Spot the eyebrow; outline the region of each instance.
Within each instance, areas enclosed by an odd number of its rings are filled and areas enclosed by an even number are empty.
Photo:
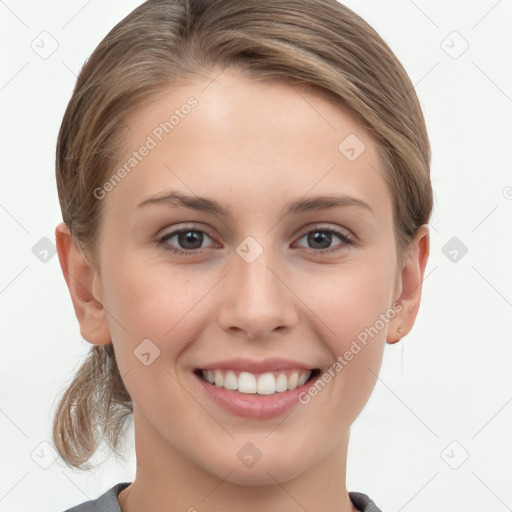
[[[137,205],[140,207],[157,204],[167,204],[179,206],[226,217],[232,217],[232,212],[220,203],[212,199],[196,196],[189,196],[175,191],[171,191],[158,195],[150,196]],[[343,195],[323,195],[305,199],[300,199],[292,202],[288,205],[286,213],[301,213],[339,207],[346,207],[353,206],[367,210],[372,213],[374,213],[372,208],[365,202],[360,199]]]

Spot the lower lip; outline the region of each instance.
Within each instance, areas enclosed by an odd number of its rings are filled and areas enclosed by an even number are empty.
[[[313,384],[311,380],[293,390],[276,393],[272,395],[247,394],[241,393],[236,390],[228,390],[224,388],[218,387],[205,381],[199,376],[194,374],[202,388],[210,399],[227,411],[232,414],[243,417],[257,419],[262,419],[273,418],[285,414],[299,404],[298,396],[309,388]]]

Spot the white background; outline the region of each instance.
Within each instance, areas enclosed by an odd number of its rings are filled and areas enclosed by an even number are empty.
[[[432,175],[436,205],[431,225],[432,243],[419,316],[413,332],[396,345],[386,346],[382,370],[372,397],[352,428],[348,465],[348,489],[369,494],[384,512],[403,511],[471,512],[512,510],[512,343],[509,324],[512,317],[512,172],[512,91],[511,46],[512,1],[351,0],[344,2],[377,30],[400,59],[414,83],[426,117],[433,152]],[[109,458],[91,473],[70,470],[58,459],[45,470],[35,461],[51,462],[52,452],[45,443],[51,440],[51,423],[56,402],[90,345],[82,339],[56,255],[42,263],[31,250],[45,236],[54,242],[54,228],[61,219],[54,176],[54,158],[57,133],[80,67],[106,33],[141,1],[46,1],[0,0],[0,30],[2,45],[0,80],[2,185],[0,189],[0,214],[2,234],[2,264],[0,268],[0,301],[3,314],[2,333],[0,428],[0,511],[58,512],[99,495],[118,482],[134,480],[135,461],[130,430],[126,451],[129,463],[124,466]],[[40,57],[30,45],[45,30],[58,42],[58,48],[47,60]],[[444,245],[454,236],[467,247],[468,252],[454,263],[443,252]],[[453,58],[463,47],[463,37],[470,47],[457,58]],[[106,454],[100,452],[94,461],[104,461]]]

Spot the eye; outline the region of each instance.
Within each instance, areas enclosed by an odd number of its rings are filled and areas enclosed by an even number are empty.
[[[316,253],[328,253],[340,250],[345,246],[350,246],[355,245],[355,241],[351,239],[348,235],[331,228],[317,228],[302,233],[300,240],[306,238],[306,243],[312,245],[311,249]],[[331,244],[336,238],[342,241],[332,248]]]
[[[201,251],[205,238],[214,241],[203,230],[193,227],[189,227],[173,231],[158,239],[158,244],[163,246],[165,250],[175,253],[184,255],[199,254]],[[323,254],[334,252],[340,250],[344,247],[356,245],[356,242],[343,232],[330,228],[317,228],[301,233],[299,241],[306,238],[306,244],[311,245],[310,249],[315,253]],[[341,241],[334,246],[330,245],[337,239]],[[300,248],[305,246],[298,243]],[[173,238],[176,241],[172,242]]]
[[[185,229],[176,230],[161,237],[158,241],[158,243],[163,245],[164,249],[173,252],[181,254],[188,254],[199,253],[206,236],[207,239],[212,240],[205,232],[199,229],[189,228],[183,228]],[[176,238],[175,242],[179,247],[171,246],[171,240]]]

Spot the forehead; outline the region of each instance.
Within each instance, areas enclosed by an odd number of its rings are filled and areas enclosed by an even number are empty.
[[[117,203],[122,200],[123,206],[132,208],[144,198],[166,188],[177,188],[190,194],[210,196],[214,193],[221,202],[248,206],[257,195],[260,199],[260,205],[295,199],[309,193],[325,194],[334,190],[348,195],[365,196],[365,200],[386,211],[390,210],[391,200],[377,146],[367,131],[333,98],[316,88],[288,84],[282,80],[256,79],[229,69],[210,79],[200,79],[176,86],[171,86],[148,104],[142,106],[125,119],[127,126],[116,169],[123,167],[128,171],[109,196],[107,203]]]

